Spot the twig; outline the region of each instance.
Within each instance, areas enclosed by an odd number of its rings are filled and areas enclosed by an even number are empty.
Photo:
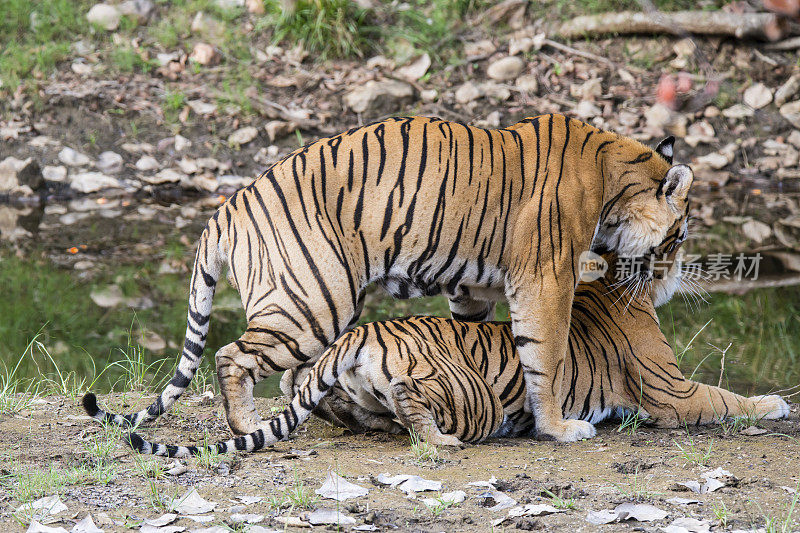
[[[775,51],[781,51],[794,50],[800,48],[800,37],[794,37],[787,39],[773,43],[766,44],[764,49]]]
[[[561,25],[558,34],[568,38],[578,38],[587,35],[626,34],[662,34],[679,35],[686,31],[696,34],[733,36],[741,39],[750,38],[769,40],[768,29],[777,26],[777,16],[772,13],[731,13],[720,11],[686,11],[670,13],[662,13],[656,18],[647,13],[627,11],[588,16],[579,16]]]
[[[543,44],[555,49],[574,55],[595,61],[600,62],[612,67],[616,67],[615,63],[607,58],[577,49],[549,39],[543,39]]]

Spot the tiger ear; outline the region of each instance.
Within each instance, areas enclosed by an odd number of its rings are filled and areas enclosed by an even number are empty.
[[[672,164],[673,160],[675,136],[669,136],[660,142],[657,146],[655,150],[660,155],[670,164]]]
[[[660,183],[656,193],[657,198],[663,194],[669,203],[674,205],[687,198],[693,179],[693,172],[689,166],[681,164],[677,165],[671,167],[664,178]]]

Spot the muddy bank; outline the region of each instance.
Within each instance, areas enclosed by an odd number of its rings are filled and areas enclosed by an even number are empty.
[[[3,484],[6,489],[0,501],[0,526],[6,531],[25,531],[13,514],[25,501],[57,493],[67,509],[52,516],[49,526],[69,529],[88,514],[105,531],[137,531],[145,520],[159,517],[192,486],[203,499],[216,504],[212,511],[199,513],[204,524],[182,515],[171,524],[192,531],[215,526],[246,530],[242,515],[266,530],[302,531],[279,520],[287,515],[305,522],[313,509],[339,509],[342,530],[383,531],[490,531],[497,521],[511,514],[529,512],[528,516],[514,516],[494,526],[494,530],[654,531],[687,517],[701,522],[698,531],[762,528],[768,520],[789,532],[800,528],[800,512],[788,510],[800,482],[798,406],[794,405],[791,420],[760,423],[765,431],[749,430],[752,436],[714,426],[667,431],[643,427],[632,434],[617,431],[617,424],[600,425],[597,438],[573,444],[555,444],[526,439],[493,440],[463,449],[438,449],[440,460],[434,463],[416,458],[408,437],[379,434],[352,435],[313,419],[291,440],[257,454],[213,459],[205,466],[198,460],[178,461],[138,457],[116,443],[104,457],[110,475],[100,483],[86,476],[78,483],[53,484],[31,492],[31,477],[42,471],[67,472],[94,464],[101,429],[84,418],[72,399],[47,396],[16,415],[0,417],[0,438],[3,443]],[[197,396],[188,398],[145,434],[162,442],[193,442],[206,436],[211,441],[229,436],[218,397],[211,403]],[[660,518],[651,521],[623,520],[600,526],[587,521],[606,515],[589,512],[613,510],[626,503],[648,503],[663,512],[644,509]],[[332,470],[369,493],[340,502],[314,494]],[[401,489],[380,483],[380,475],[415,474],[441,488],[408,496]],[[130,411],[147,403],[133,394],[101,397],[103,404]],[[262,414],[283,403],[275,399],[257,401]],[[715,490],[699,494],[680,484],[694,482]],[[449,506],[448,499],[459,499],[456,490],[465,492],[463,501]],[[470,483],[492,480],[492,485]]]

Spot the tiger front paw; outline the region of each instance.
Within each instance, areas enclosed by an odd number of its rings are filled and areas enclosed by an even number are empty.
[[[787,418],[790,412],[789,405],[784,399],[777,395],[761,395],[748,398],[754,405],[756,414],[765,419],[778,419]]]
[[[580,420],[569,420],[565,419],[544,427],[537,427],[537,437],[542,440],[553,440],[561,442],[574,442],[580,440],[594,437],[596,434],[596,430],[593,424]]]

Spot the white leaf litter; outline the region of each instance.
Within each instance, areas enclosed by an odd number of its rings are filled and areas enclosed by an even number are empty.
[[[178,526],[168,525],[162,527],[143,524],[140,529],[140,533],[180,533],[186,530],[186,528],[182,526]]]
[[[197,516],[187,515],[183,515],[178,518],[183,518],[188,519],[201,524],[207,523],[212,521],[215,519],[215,515],[207,515]]]
[[[466,486],[471,487],[495,489],[496,488],[495,484],[497,481],[497,477],[493,476],[487,481],[478,481],[467,483]]]
[[[325,481],[321,487],[315,490],[315,493],[325,498],[333,499],[339,501],[344,501],[348,499],[364,496],[369,492],[369,489],[352,483],[348,481],[334,472],[329,471]]]
[[[104,533],[104,531],[96,526],[92,517],[89,513],[82,520],[75,524],[70,533]]]
[[[506,517],[498,519],[492,522],[492,526],[494,527],[509,519],[525,516],[539,516],[564,512],[564,510],[556,508],[547,504],[527,504],[529,505],[515,507],[510,509]]]
[[[68,533],[67,530],[61,527],[49,527],[42,524],[35,520],[32,520],[26,533]]]
[[[436,491],[441,490],[441,482],[437,481],[423,479],[419,476],[415,475],[399,474],[394,476],[384,473],[377,477],[378,482],[401,490],[409,495],[412,495],[417,492],[430,491]]]
[[[732,477],[734,476],[728,471],[718,467],[716,469],[702,473],[701,476],[705,481],[702,485],[699,481],[692,480],[685,482],[679,482],[676,484],[683,486],[696,493],[703,494],[713,492],[726,485],[726,482],[720,480],[719,478]]]
[[[588,511],[586,520],[595,525],[607,524],[615,521],[634,520],[642,522],[646,522],[660,520],[666,517],[668,513],[654,506],[647,504],[624,503],[618,506],[613,510]]]
[[[58,514],[67,510],[67,506],[61,501],[59,495],[53,495],[41,498],[33,502],[24,504],[16,509],[16,514],[22,514],[32,519],[32,521],[45,521]]]
[[[220,526],[212,526],[212,527],[196,529],[192,530],[192,533],[230,533],[231,530],[228,528]]]
[[[422,500],[422,503],[429,507],[436,507],[443,504],[450,504],[450,505],[462,503],[466,498],[466,492],[459,490],[455,491],[444,493],[438,498],[426,498]]]
[[[326,525],[330,524],[343,525],[352,525],[356,524],[356,520],[353,518],[333,509],[327,509],[321,508],[315,510],[308,516],[307,521],[313,525]]]
[[[658,528],[665,533],[706,533],[710,532],[710,523],[706,520],[699,520],[688,517],[682,517],[675,520],[667,526]]]
[[[230,520],[235,523],[240,524],[242,523],[255,524],[262,522],[264,520],[265,516],[261,514],[249,513],[235,513],[230,516]]]
[[[169,525],[177,519],[177,514],[172,513],[168,513],[154,519],[148,519],[144,520],[143,525],[147,525],[155,527],[159,527]]]
[[[698,504],[699,500],[692,498],[673,497],[666,500],[669,503],[676,505],[683,505]]]
[[[352,528],[352,531],[378,531],[379,529],[378,527],[372,524],[361,524],[363,525],[359,525]],[[252,533],[250,530],[248,533]]]
[[[245,505],[249,505],[261,502],[263,499],[262,497],[254,496],[239,496],[238,499],[240,501]]]
[[[183,515],[195,515],[207,513],[213,511],[218,503],[207,501],[201,497],[193,487],[180,498],[171,503],[171,510]]]
[[[515,506],[517,501],[500,491],[492,490],[483,493],[478,496],[478,498],[490,498],[495,501],[495,505],[488,508],[491,511],[501,511]]]
[[[279,530],[273,529],[268,529],[262,526],[255,525],[248,528],[247,529],[247,533],[283,533]]]

